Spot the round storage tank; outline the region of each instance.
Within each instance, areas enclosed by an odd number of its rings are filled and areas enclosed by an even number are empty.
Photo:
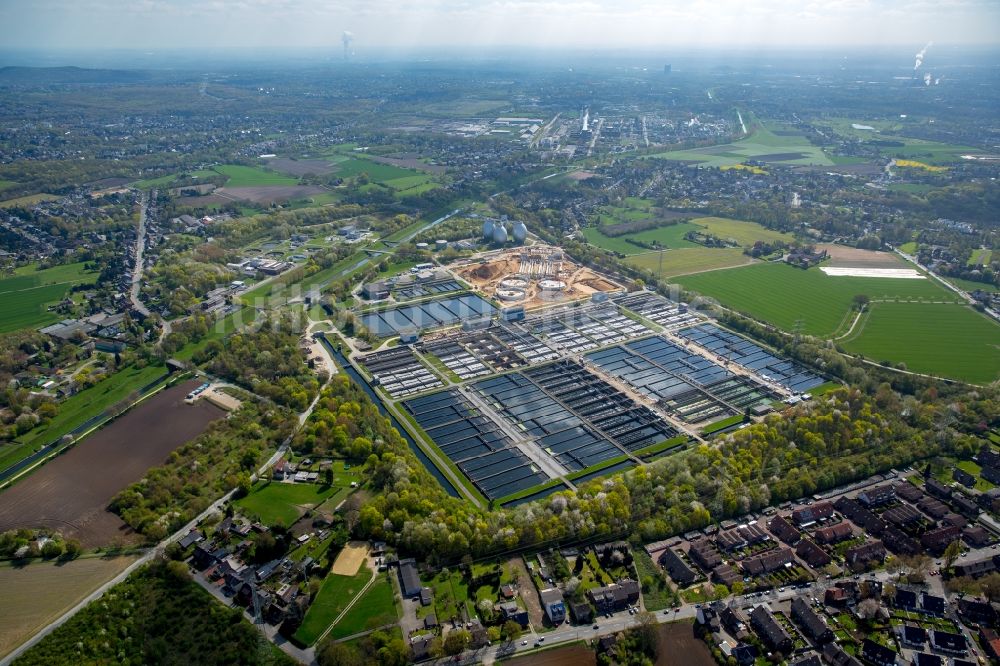
[[[417,249],[425,250],[429,247],[428,243],[424,242],[420,242],[415,244]]]
[[[446,240],[440,239],[435,242],[436,249],[439,251],[446,249],[448,246],[448,241]]]
[[[508,238],[508,234],[506,228],[501,224],[496,224],[493,229],[493,242],[499,244],[503,244],[507,242]]]
[[[488,219],[483,223],[482,229],[483,233],[483,238],[488,241],[492,240],[494,232],[494,224],[492,220]]]
[[[519,243],[523,243],[525,241],[527,234],[527,229],[525,225],[522,221],[519,221],[514,224],[512,232],[514,240]]]

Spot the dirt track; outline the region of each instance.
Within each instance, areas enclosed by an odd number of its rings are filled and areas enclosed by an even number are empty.
[[[121,519],[106,510],[111,498],[125,487],[141,478],[149,468],[163,463],[173,450],[203,432],[211,421],[225,414],[203,399],[190,406],[184,403],[185,395],[200,384],[196,381],[190,381],[161,392],[80,442],[65,454],[58,456],[0,495],[0,531],[21,527],[43,527],[56,529],[69,538],[76,538],[86,547],[104,546],[116,541],[127,542],[134,537]]]

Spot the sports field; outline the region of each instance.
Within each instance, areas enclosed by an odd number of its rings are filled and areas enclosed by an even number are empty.
[[[887,361],[906,363],[907,370],[953,378],[974,383],[986,384],[1000,378],[1000,326],[966,306],[956,305],[897,303],[874,303],[850,336],[840,342],[846,349],[876,362]]]
[[[371,578],[371,571],[365,566],[359,573],[353,576],[328,575],[308,610],[301,625],[294,635],[296,639],[307,645],[312,645],[360,592]]]
[[[298,184],[298,179],[260,168],[237,165],[221,165],[214,167],[214,171],[229,177],[225,187],[289,186]]]
[[[5,305],[0,310],[0,333],[31,327],[39,327],[59,320],[61,315],[47,311],[47,306],[57,303],[65,298],[72,286],[96,281],[98,273],[85,270],[83,262],[53,267],[39,271],[32,266],[17,269],[14,276],[0,280],[0,300]]]
[[[919,280],[827,276],[817,268],[802,270],[783,263],[763,263],[734,269],[688,275],[677,279],[684,287],[718,300],[721,304],[790,331],[801,321],[801,332],[828,338],[848,329],[853,297],[859,294],[867,295],[872,301],[887,300],[914,300],[958,302],[958,296],[929,279]]]
[[[0,564],[0,588],[4,593],[4,603],[0,604],[0,658],[11,651],[105,582],[111,579],[134,561],[135,557],[87,557],[63,563],[49,562],[34,562],[26,566],[13,566],[8,563]]]
[[[352,576],[356,574],[367,556],[368,552],[368,546],[366,542],[362,541],[351,541],[339,552],[335,561],[332,567],[331,572],[339,575]]]
[[[308,509],[317,506],[336,492],[338,488],[312,484],[270,482],[256,488],[247,496],[234,503],[247,512],[256,516],[266,525],[273,525],[279,522],[285,526],[290,526]]]
[[[741,248],[707,248],[698,246],[691,248],[668,250],[663,253],[662,268],[661,272],[660,252],[654,251],[628,257],[627,262],[638,267],[652,271],[660,277],[666,278],[746,265],[752,262],[751,258],[744,254]]]
[[[397,622],[399,616],[395,600],[395,596],[392,584],[388,577],[391,574],[385,573],[376,581],[332,630],[329,636],[335,640],[343,638],[374,628]]]

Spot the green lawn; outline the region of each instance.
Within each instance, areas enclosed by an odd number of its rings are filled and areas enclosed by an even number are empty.
[[[53,441],[81,425],[85,422],[154,380],[166,373],[164,367],[155,365],[140,369],[129,367],[60,403],[58,413],[49,423],[29,431],[11,443],[0,445],[0,469],[15,463],[32,453],[40,447]]]
[[[953,378],[974,383],[989,383],[1000,377],[1000,326],[966,306],[958,305],[878,303],[873,304],[862,329],[844,341],[843,345],[849,351],[863,354],[871,360],[905,362],[908,370]]]
[[[443,571],[436,575],[427,585],[433,589],[434,603],[438,621],[442,623],[454,617],[461,617],[460,609],[465,605],[469,612],[475,614],[475,609],[470,607],[469,600],[469,588],[461,572],[457,568],[447,573]]]
[[[396,622],[399,617],[392,584],[388,577],[389,573],[381,574],[378,579],[341,620],[335,625],[330,634],[331,639],[341,639],[367,630]]]
[[[971,266],[974,265],[981,265],[988,266],[992,260],[992,250],[987,248],[988,249],[976,249],[971,252],[967,264]]]
[[[642,593],[644,606],[647,611],[657,611],[672,606],[675,600],[673,592],[669,587],[663,574],[656,566],[644,549],[638,548],[633,550],[634,561],[640,584],[648,577],[654,581],[649,590]]]
[[[364,566],[359,573],[352,577],[333,574],[328,575],[308,610],[301,625],[293,636],[305,645],[312,645],[357,595],[371,578],[371,571]]]
[[[96,281],[99,273],[84,270],[84,262],[57,266],[39,271],[32,266],[17,269],[14,276],[0,280],[0,299],[4,306],[0,311],[0,333],[31,327],[36,328],[61,320],[62,315],[47,311],[48,306],[59,302],[67,296],[72,286]]]
[[[260,485],[245,497],[234,503],[245,511],[258,517],[263,524],[270,525],[280,523],[287,527],[291,525],[308,509],[316,506],[337,492],[337,487],[314,484],[271,482]]]
[[[250,167],[239,165],[222,165],[214,167],[215,171],[228,177],[226,184],[227,187],[285,186],[298,184],[298,179],[257,167]]]
[[[677,281],[687,288],[716,299],[725,306],[749,314],[786,330],[792,330],[800,319],[804,333],[821,336],[831,336],[849,326],[853,296],[860,294],[868,295],[872,300],[891,299],[919,299],[957,302],[957,296],[931,280],[847,277],[829,277],[818,268],[803,270],[781,263],[762,263],[736,269],[708,272],[681,277]]]
[[[684,249],[670,250],[663,253],[661,272],[660,252],[654,251],[631,256],[626,260],[631,264],[643,269],[649,270],[665,278],[726,268],[743,266],[752,262],[751,258],[744,254],[741,248],[715,248],[696,247]]]

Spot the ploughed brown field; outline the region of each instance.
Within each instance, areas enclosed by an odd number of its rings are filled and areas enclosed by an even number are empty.
[[[537,654],[517,657],[504,662],[507,666],[595,666],[597,661],[595,652],[583,646],[576,645],[567,647],[546,650]]]
[[[149,468],[162,464],[173,450],[202,433],[210,422],[225,415],[223,411],[202,399],[189,406],[183,398],[201,382],[189,381],[158,393],[96,432],[80,441],[69,451],[53,459],[0,494],[0,532],[19,527],[51,528],[70,538],[78,539],[85,547],[105,546],[117,542],[126,543],[136,538],[120,518],[106,509],[111,499],[121,490],[142,478]]]
[[[655,666],[715,666],[715,661],[707,645],[694,635],[694,626],[692,622],[676,622],[660,625],[658,632],[658,654]]]

